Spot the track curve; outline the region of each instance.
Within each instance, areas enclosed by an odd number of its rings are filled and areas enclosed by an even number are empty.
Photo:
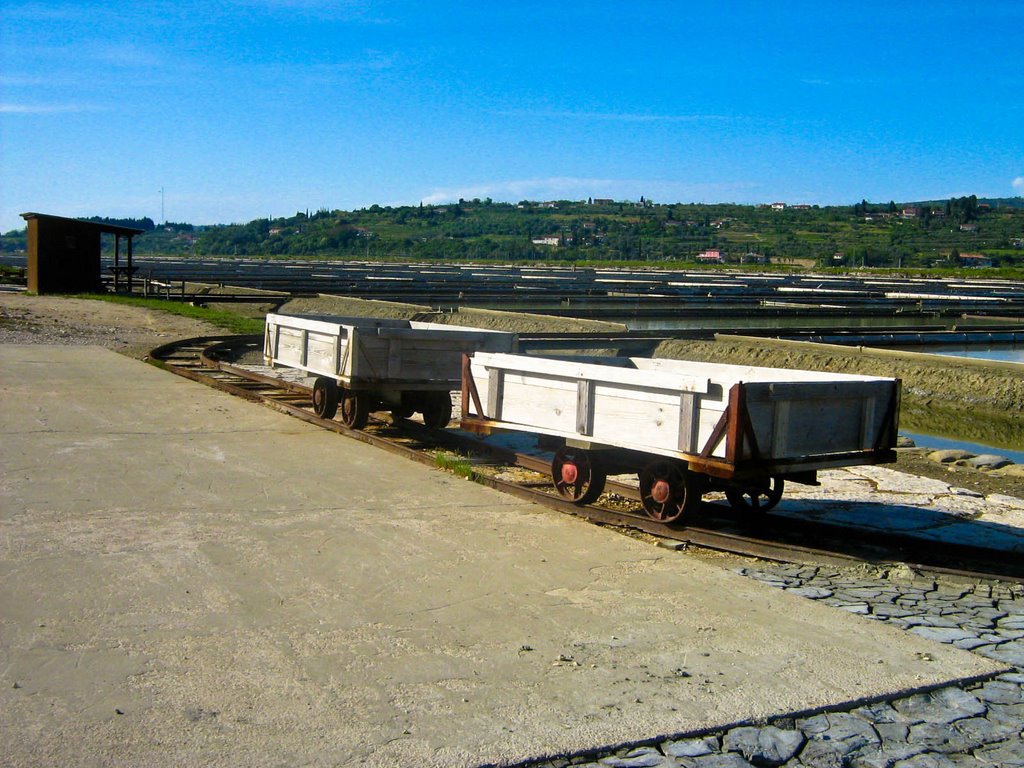
[[[637,487],[610,479],[598,504],[573,505],[555,493],[550,478],[550,457],[517,452],[484,443],[478,438],[453,429],[431,430],[415,422],[372,417],[366,430],[352,430],[338,421],[318,417],[312,410],[310,386],[258,372],[236,362],[242,356],[262,353],[262,336],[220,336],[193,338],[168,343],[150,351],[147,361],[168,371],[274,409],[307,422],[423,464],[439,466],[438,452],[454,452],[463,459],[459,470],[481,484],[599,524],[656,537],[664,547],[677,548],[691,546],[779,562],[842,566],[906,564],[921,572],[971,579],[1024,579],[1024,564],[1016,554],[997,550],[929,542],[896,533],[872,534],[843,527],[774,518],[770,515],[739,516],[724,505],[704,501],[697,524],[675,527],[652,520],[640,508]],[[519,469],[517,480],[507,480],[509,468]]]

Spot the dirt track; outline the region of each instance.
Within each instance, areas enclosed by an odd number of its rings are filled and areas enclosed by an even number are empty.
[[[21,293],[0,293],[0,344],[98,345],[140,359],[154,348],[175,339],[224,334],[225,330],[206,323],[162,312],[106,302],[54,296],[31,296]]]

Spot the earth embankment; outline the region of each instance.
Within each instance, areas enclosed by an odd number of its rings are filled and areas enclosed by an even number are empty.
[[[372,317],[416,320],[508,332],[521,333],[622,332],[627,328],[623,324],[594,320],[570,318],[518,312],[471,308],[461,308],[457,311],[438,311],[428,306],[326,295],[298,298],[283,305],[278,311],[285,314],[317,314],[358,317]]]

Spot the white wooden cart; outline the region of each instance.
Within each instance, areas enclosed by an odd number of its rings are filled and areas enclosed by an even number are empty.
[[[406,418],[416,412],[422,413],[425,425],[441,429],[449,423],[452,413],[451,391],[459,389],[462,355],[479,350],[510,352],[518,348],[515,334],[456,326],[395,319],[309,315],[288,315],[271,313],[266,316],[264,358],[268,365],[299,369],[315,377],[312,392],[313,410],[322,418],[334,418],[340,409],[342,422],[354,429],[365,428],[370,412],[382,408],[390,409],[395,417]]]
[[[900,393],[899,379],[645,358],[557,358],[479,352],[463,360],[461,428],[482,434],[500,430],[522,431],[557,437],[562,446],[552,459],[552,480],[559,493],[577,503],[591,503],[602,493],[607,475],[638,472],[643,508],[655,520],[674,522],[696,509],[704,492],[721,489],[734,507],[765,511],[780,500],[786,479],[815,485],[818,469],[895,461]]]

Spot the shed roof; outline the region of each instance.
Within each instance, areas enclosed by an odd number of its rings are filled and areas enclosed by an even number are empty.
[[[32,212],[21,213],[21,217],[27,221],[31,219],[47,220],[57,222],[72,223],[76,225],[90,227],[94,228],[102,233],[128,236],[132,236],[144,233],[145,230],[106,223],[89,221],[86,220]]]

